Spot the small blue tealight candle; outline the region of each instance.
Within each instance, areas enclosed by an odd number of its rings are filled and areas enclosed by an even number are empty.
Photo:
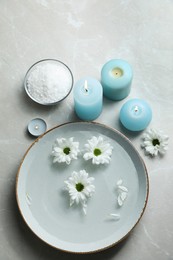
[[[104,96],[112,100],[121,100],[128,96],[130,92],[131,88],[131,84],[133,76],[132,68],[130,64],[123,60],[119,59],[113,59],[104,64],[104,65],[101,71],[101,83],[103,87],[103,90]]]
[[[45,133],[47,128],[46,122],[43,119],[39,118],[35,118],[31,120],[28,125],[28,132],[33,136],[37,137]]]
[[[90,77],[87,77],[80,80],[75,84],[74,89],[74,103],[75,111],[77,115],[80,119],[88,121],[96,119],[101,113],[102,109],[103,97],[103,91],[102,86],[99,81],[95,79]]]
[[[120,111],[120,120],[124,127],[132,131],[141,131],[145,129],[149,124],[152,118],[152,111],[148,103],[145,101],[141,99],[130,99],[132,100],[128,100],[122,107]]]

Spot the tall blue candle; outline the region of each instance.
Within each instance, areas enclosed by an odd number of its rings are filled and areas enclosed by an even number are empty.
[[[95,79],[90,77],[87,77],[80,80],[75,84],[74,89],[74,105],[75,111],[77,115],[80,119],[89,121],[95,119],[101,114],[103,101],[103,91],[102,86],[99,81]]]
[[[133,74],[131,65],[125,61],[120,59],[113,59],[104,64],[104,65],[101,71],[101,84],[102,82],[104,96],[112,100],[121,100],[128,96],[130,92]]]

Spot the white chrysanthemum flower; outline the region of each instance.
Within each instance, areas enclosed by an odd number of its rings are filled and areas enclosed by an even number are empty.
[[[98,138],[94,136],[89,140],[88,139],[88,143],[84,145],[85,147],[85,152],[83,156],[84,159],[87,160],[92,159],[92,163],[97,165],[102,164],[108,163],[110,162],[113,148],[109,143],[102,139],[104,138],[100,136]]]
[[[72,175],[67,179],[69,180],[64,181],[65,184],[70,196],[70,206],[72,206],[75,202],[78,206],[79,203],[82,206],[84,214],[86,214],[87,206],[87,199],[91,197],[95,191],[95,186],[91,183],[93,183],[94,179],[93,177],[88,177],[88,173],[84,170],[81,170],[78,172],[73,171]]]
[[[168,141],[169,137],[167,135],[163,135],[160,131],[157,131],[153,129],[149,129],[151,130],[146,131],[146,133],[144,133],[143,138],[144,139],[143,142],[142,146],[148,154],[152,155],[153,156],[157,156],[158,154],[159,153],[163,155],[166,151],[168,148]]]
[[[54,163],[56,162],[70,164],[72,159],[77,159],[78,153],[80,152],[79,149],[79,142],[75,142],[73,141],[73,137],[72,137],[68,139],[62,138],[59,139],[57,138],[54,145],[53,146],[52,150],[52,154],[54,157],[53,161]]]
[[[119,206],[121,207],[124,203],[124,201],[125,201],[127,197],[128,190],[125,186],[121,185],[123,184],[123,182],[120,178],[120,180],[118,180],[117,185],[117,190],[118,194],[117,201]]]

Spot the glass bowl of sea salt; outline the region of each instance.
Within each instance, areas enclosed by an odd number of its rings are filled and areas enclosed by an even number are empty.
[[[69,95],[72,89],[73,85],[73,75],[71,71],[67,65],[60,61],[55,59],[46,59],[39,61],[32,65],[27,72],[24,80],[24,84],[25,90],[29,97],[34,101],[42,105],[54,105],[63,100]]]

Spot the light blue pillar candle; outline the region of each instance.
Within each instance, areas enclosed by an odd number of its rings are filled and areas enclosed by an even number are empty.
[[[121,100],[128,96],[130,92],[132,79],[133,77],[132,66],[125,61],[120,59],[113,59],[109,61],[103,66],[103,67],[101,71],[101,83],[103,87],[103,90],[104,96],[112,100]]]
[[[89,121],[92,120],[96,119],[100,114],[102,110],[103,96],[103,90],[101,85],[99,81],[95,79],[90,77],[87,77],[80,80],[75,84],[74,89],[74,103],[75,111],[77,115],[80,119]]]
[[[145,101],[141,99],[130,99],[132,100],[128,100],[122,107],[120,111],[120,120],[124,127],[132,131],[140,131],[145,129],[149,124],[152,118],[152,111],[148,103]]]

